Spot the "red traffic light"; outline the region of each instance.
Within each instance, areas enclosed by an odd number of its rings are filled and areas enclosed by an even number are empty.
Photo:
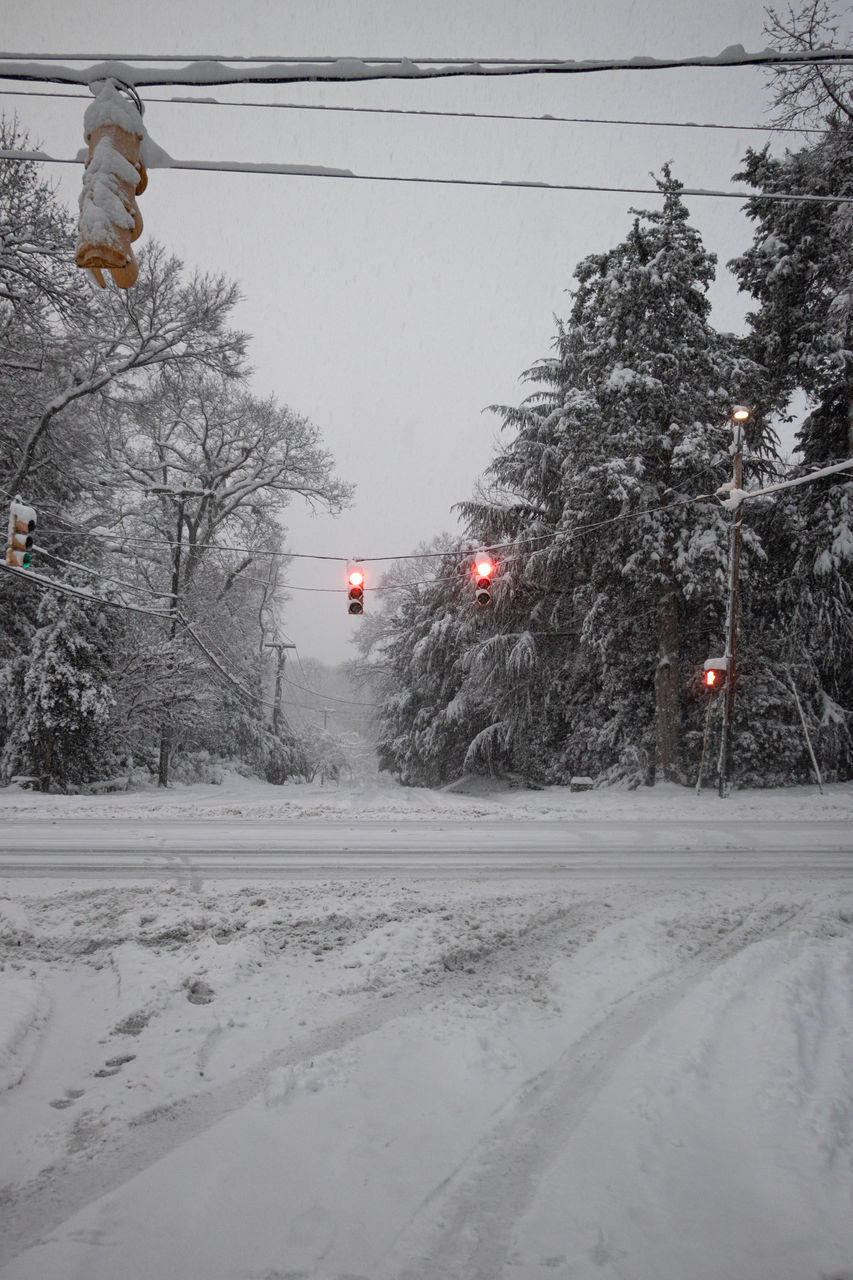
[[[495,562],[485,556],[480,556],[473,565],[473,570],[476,582],[475,600],[478,606],[484,607],[492,604],[492,577],[496,568]]]
[[[724,656],[706,660],[703,671],[702,680],[704,687],[710,690],[719,690],[726,687],[729,667],[729,659]]]
[[[347,572],[348,592],[348,613],[352,615],[362,615],[364,610],[364,587],[365,575],[359,568],[353,567]]]

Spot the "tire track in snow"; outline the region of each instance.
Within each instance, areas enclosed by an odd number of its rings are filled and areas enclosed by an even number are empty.
[[[564,1150],[572,1134],[630,1049],[678,1004],[697,983],[740,950],[785,930],[802,912],[796,909],[782,919],[772,912],[760,930],[754,914],[683,966],[675,967],[618,1001],[602,1021],[579,1039],[549,1067],[528,1081],[503,1108],[495,1124],[452,1174],[435,1187],[401,1235],[376,1280],[499,1280],[508,1264],[514,1226],[526,1210],[546,1170]]]
[[[589,940],[590,931],[613,922],[614,912],[592,903],[572,903],[531,919],[520,933],[502,935],[484,950],[450,949],[444,957],[444,967],[433,967],[395,993],[369,993],[369,1002],[324,1026],[311,1030],[263,1058],[236,1077],[205,1092],[149,1110],[129,1121],[125,1135],[117,1141],[105,1141],[52,1164],[31,1181],[0,1190],[0,1218],[4,1222],[0,1240],[0,1268],[76,1213],[218,1123],[262,1093],[273,1071],[307,1062],[374,1033],[395,1019],[415,1015],[430,1005],[446,1000],[463,1000],[482,987],[482,982],[525,966],[540,969],[543,946],[549,953],[555,944],[570,949]],[[516,979],[521,990],[530,976]]]

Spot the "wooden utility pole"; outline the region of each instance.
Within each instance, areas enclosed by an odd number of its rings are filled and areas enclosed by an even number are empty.
[[[327,728],[328,720],[328,716],[335,714],[335,709],[329,708],[322,708],[323,720],[323,729],[325,734]],[[325,785],[325,764],[321,771],[321,785]]]
[[[171,674],[174,670],[174,643],[177,635],[182,549],[182,538],[186,493],[182,490],[179,494],[178,506],[177,535],[173,551],[173,569],[171,587],[171,620],[169,634],[170,651],[168,661],[168,668]],[[161,732],[158,771],[158,786],[167,788],[169,763],[172,745],[173,727],[170,711],[164,710],[161,726]]]
[[[279,730],[281,721],[281,699],[283,674],[286,657],[285,651],[289,649],[295,649],[296,645],[292,643],[276,642],[267,642],[263,647],[277,650],[277,662],[273,714],[273,730],[277,734]]]
[[[719,798],[728,796],[730,741],[733,719],[736,677],[739,563],[740,558],[742,509],[739,502],[735,509],[729,535],[729,576],[726,623],[726,636],[727,682],[725,691],[718,771]],[[733,411],[731,418],[734,436],[732,492],[742,490],[743,472],[742,464],[743,446],[743,426],[750,416],[749,410],[738,405]]]

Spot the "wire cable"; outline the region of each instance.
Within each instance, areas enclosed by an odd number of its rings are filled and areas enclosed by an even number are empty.
[[[75,588],[69,584],[56,581],[38,574],[33,571],[8,565],[0,561],[1,569],[44,589],[49,589],[62,594],[79,599],[84,602],[162,619],[170,619],[175,615],[170,611],[158,611],[146,609],[123,602],[113,601],[93,594],[82,588]]]
[[[310,103],[242,101],[230,102],[212,98],[174,97],[146,97],[142,98],[144,104],[189,105],[228,108],[245,108],[420,117],[540,123],[564,123],[588,125],[720,130],[724,131],[828,135],[832,131],[828,128],[746,124],[728,124],[705,122],[588,117],[569,117],[550,114],[532,115],[511,113],[451,111],[432,109],[351,106]],[[0,96],[63,98],[88,103],[87,95],[49,91],[0,89]]]
[[[344,179],[353,181],[485,188],[557,191],[654,196],[660,199],[664,194],[659,187],[619,186],[601,184],[561,183],[527,180],[474,179],[359,173],[351,170],[319,166],[263,163],[186,160],[172,160],[168,165],[157,167],[161,169],[311,178]],[[817,195],[809,193],[756,192],[681,187],[678,194],[685,198],[704,198],[765,201],[780,203],[853,204],[853,196],[835,195]],[[63,164],[83,164],[81,159],[56,157],[41,151],[0,149],[0,160]]]
[[[89,85],[94,80],[110,77],[134,86],[190,85],[211,87],[226,84],[251,83],[281,84],[325,81],[359,83],[375,80],[401,80],[412,82],[439,78],[538,75],[571,75],[621,71],[646,72],[689,68],[730,69],[748,66],[843,65],[853,62],[853,49],[765,50],[751,53],[734,44],[717,55],[703,55],[680,58],[633,57],[628,59],[538,60],[487,58],[333,57],[241,56],[119,55],[0,53],[0,78],[4,79]],[[186,64],[177,70],[138,70],[132,64]],[[57,64],[70,62],[96,63],[83,71]]]
[[[95,577],[100,581],[117,585],[126,590],[147,596],[151,599],[168,599],[171,593],[167,592],[159,593],[153,593],[144,588],[113,577],[106,576],[99,570],[75,561],[65,559],[39,545],[35,545],[33,549],[35,553],[45,556],[57,563]]]

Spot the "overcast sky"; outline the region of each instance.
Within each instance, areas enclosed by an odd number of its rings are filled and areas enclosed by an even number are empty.
[[[228,273],[244,295],[235,321],[254,336],[250,352],[258,394],[271,393],[316,423],[342,474],[358,485],[354,506],[337,520],[293,506],[287,520],[292,551],[342,557],[397,557],[457,523],[451,506],[466,498],[493,453],[500,422],[487,405],[517,402],[527,393],[519,375],[551,349],[555,316],[567,313],[573,268],[585,255],[606,250],[627,234],[631,206],[658,207],[656,196],[410,185],[313,178],[155,170],[140,203],[147,235],[157,237],[189,267]],[[713,55],[738,42],[751,52],[766,46],[762,0],[601,0],[595,5],[572,0],[248,0],[232,5],[209,0],[146,0],[145,5],[104,5],[102,0],[4,2],[3,51],[71,55],[287,56],[572,58]],[[728,188],[746,149],[769,141],[770,132],[437,118],[147,102],[145,120],[150,136],[175,158],[323,165],[368,173],[646,187],[665,161],[688,187]],[[585,75],[214,89],[222,102],[294,103],[747,125],[766,125],[769,96],[764,71],[742,67]],[[281,625],[303,655],[334,663],[352,655],[349,637],[360,622],[347,616],[341,565],[298,560],[287,570],[294,592]],[[752,238],[740,201],[689,198],[691,216],[720,262],[713,298],[717,327],[741,330],[746,306],[725,266]],[[7,96],[0,100],[49,154],[71,157],[81,147],[85,100]],[[48,167],[67,203],[76,205],[82,171],[69,165]],[[367,607],[381,567],[368,567]],[[173,91],[156,88],[143,98],[168,98]]]

